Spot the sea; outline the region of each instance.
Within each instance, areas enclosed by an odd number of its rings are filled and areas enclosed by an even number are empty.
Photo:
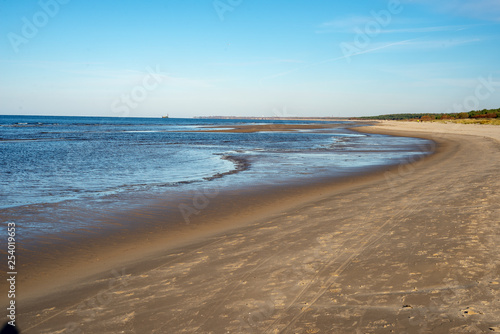
[[[39,235],[78,231],[95,223],[96,215],[139,207],[149,201],[184,196],[202,187],[209,188],[270,186],[304,182],[321,178],[348,175],[374,167],[398,164],[421,155],[429,154],[430,141],[422,139],[359,133],[350,129],[358,125],[348,122],[216,119],[78,117],[40,116],[0,116],[0,223],[14,222],[23,229],[21,239],[31,239]],[[210,130],[234,126],[283,123],[300,124],[335,123],[335,128],[327,129],[286,131],[268,131],[248,133],[204,132]]]

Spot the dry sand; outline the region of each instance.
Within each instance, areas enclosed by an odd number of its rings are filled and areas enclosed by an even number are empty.
[[[119,265],[118,259],[101,272],[43,297],[25,298],[19,307],[18,324],[23,333],[476,333],[500,331],[500,197],[499,193],[500,127],[424,123],[383,122],[364,131],[429,138],[438,143],[436,153],[430,157],[369,177],[321,188],[303,197],[290,208],[260,218],[250,223],[227,229],[173,249],[160,250],[137,261]]]

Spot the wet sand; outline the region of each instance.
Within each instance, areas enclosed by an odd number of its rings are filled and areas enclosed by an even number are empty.
[[[474,333],[500,331],[500,223],[499,190],[500,127],[421,123],[383,122],[362,131],[428,138],[437,142],[436,153],[424,159],[368,175],[315,186],[292,194],[282,199],[271,193],[260,203],[243,212],[234,212],[214,228],[198,229],[198,235],[193,237],[194,226],[188,239],[179,231],[166,242],[165,233],[152,234],[149,241],[128,239],[128,249],[121,248],[99,265],[85,262],[85,270],[75,271],[71,279],[61,273],[44,278],[49,281],[64,277],[55,289],[34,291],[20,298],[17,319],[22,333],[391,333]],[[75,259],[73,266],[78,266],[80,259]]]

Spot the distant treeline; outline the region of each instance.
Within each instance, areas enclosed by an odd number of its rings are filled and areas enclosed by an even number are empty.
[[[419,120],[428,121],[436,119],[462,119],[493,118],[500,118],[500,108],[498,109],[486,109],[475,111],[466,112],[458,113],[452,113],[432,114],[428,113],[424,114],[392,114],[376,116],[371,116],[361,117],[358,119],[368,119],[391,120]]]

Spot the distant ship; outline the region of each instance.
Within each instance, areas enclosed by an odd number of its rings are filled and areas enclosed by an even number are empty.
[[[162,118],[169,118],[169,117],[168,113],[167,115],[162,116]]]

